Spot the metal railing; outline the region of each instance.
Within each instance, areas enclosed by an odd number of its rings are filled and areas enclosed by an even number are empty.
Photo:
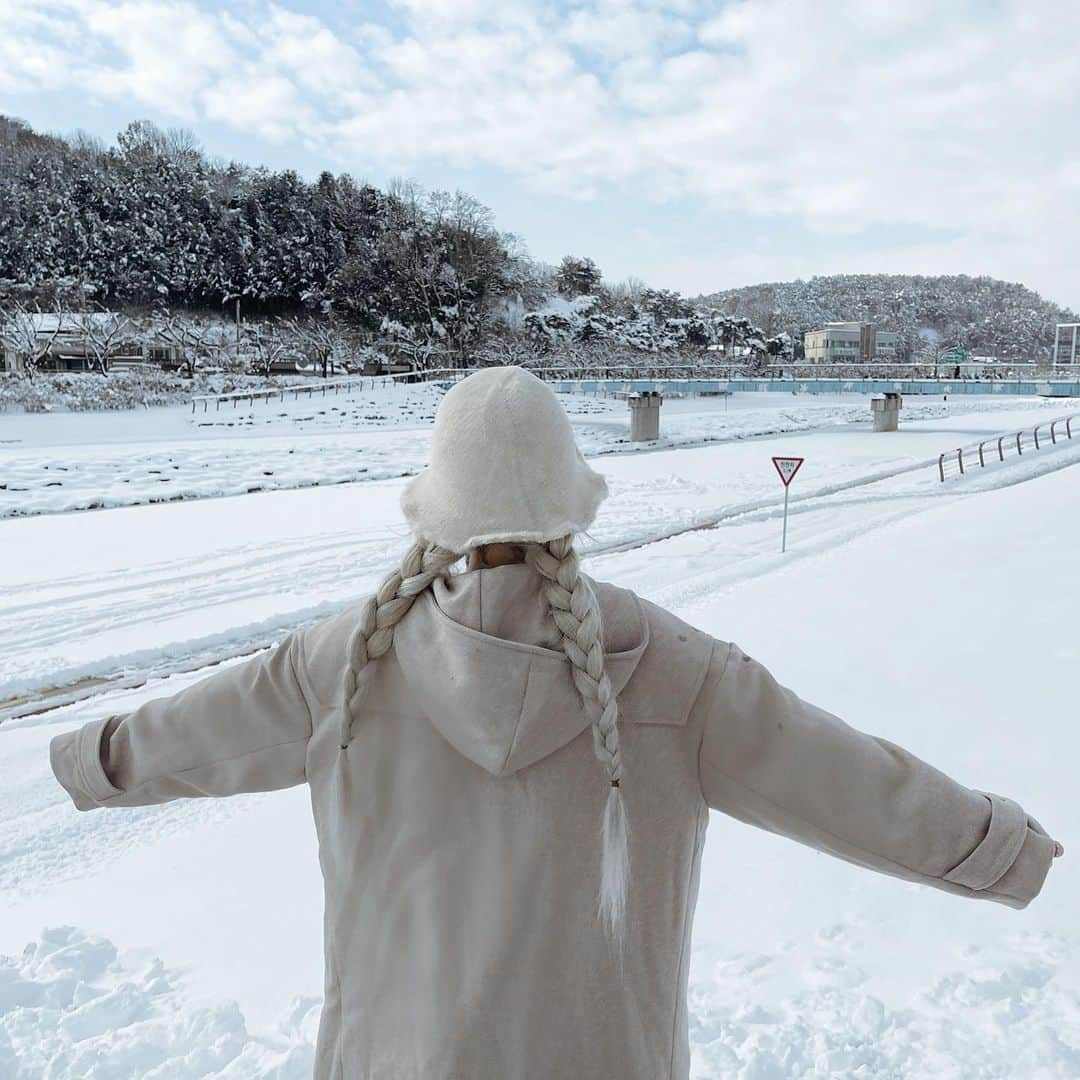
[[[778,377],[781,369],[770,369],[766,374],[750,374],[744,364],[631,365],[547,365],[528,368],[541,379],[578,390],[584,389],[581,383],[608,384],[602,389],[627,391],[642,388],[631,384],[643,382],[666,382],[672,392],[679,392],[679,383],[685,383],[684,392],[702,392],[706,385],[739,391],[805,389],[835,393],[869,393],[885,389],[908,393],[1010,392],[1023,395],[1056,392],[1060,395],[1080,397],[1080,380],[1073,378],[1055,382],[996,379],[961,379],[859,378],[816,375],[808,380]],[[193,414],[201,403],[205,413],[211,401],[219,411],[223,403],[257,402],[320,394],[336,393],[359,387],[437,381],[458,381],[476,368],[443,367],[379,375],[367,375],[216,394],[200,395],[192,398]],[[591,393],[601,388],[596,385],[588,386]]]
[[[708,378],[752,377],[747,364],[732,364],[711,363],[707,364],[640,364],[636,365],[618,364],[598,365],[548,364],[528,368],[536,375],[546,381],[574,381],[656,379],[682,380]]]
[[[977,452],[978,466],[985,469],[987,462],[987,447],[991,448],[989,457],[992,462],[995,450],[998,461],[1004,462],[1015,446],[1015,456],[1022,456],[1025,448],[1024,438],[1029,438],[1028,449],[1041,450],[1046,444],[1045,434],[1040,442],[1039,431],[1049,429],[1051,445],[1056,445],[1060,438],[1073,439],[1072,423],[1076,422],[1080,434],[1080,414],[1072,414],[1037,424],[1032,428],[1004,434],[984,440],[975,445],[944,452],[938,457],[938,467],[940,482],[946,481],[946,465],[955,461],[959,475],[963,476],[974,463],[974,456]],[[965,453],[969,456],[965,465]],[[1060,430],[1063,426],[1064,434]]]

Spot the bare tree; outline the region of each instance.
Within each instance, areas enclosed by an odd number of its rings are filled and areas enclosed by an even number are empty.
[[[110,362],[117,349],[131,329],[130,321],[125,317],[102,308],[94,311],[80,312],[71,317],[72,326],[82,337],[86,356],[92,363],[92,370],[96,370],[103,375],[107,375]]]
[[[107,145],[102,138],[83,129],[78,129],[64,139],[76,153],[93,160],[98,161],[106,156],[108,149]]]
[[[512,365],[527,367],[538,364],[543,352],[532,339],[525,333],[509,331],[502,333],[489,335],[474,352],[473,359],[477,366]]]
[[[337,320],[331,312],[323,316],[313,316],[306,318],[292,318],[284,320],[283,327],[300,345],[304,352],[322,367],[322,378],[327,378],[333,361],[344,353],[346,342]]]
[[[432,298],[438,307],[433,313],[445,334],[445,343],[463,365],[467,362],[469,352],[487,329],[493,310],[493,301],[504,285],[508,267],[506,254],[495,228],[492,211],[471,196],[460,191],[453,194],[437,191],[429,196],[427,205],[431,242],[435,246],[432,253],[438,260],[431,280]]]
[[[406,326],[394,320],[384,319],[380,329],[382,336],[382,344],[389,346],[391,356],[395,355],[406,360],[415,371],[423,371],[449,364],[448,357],[450,351],[437,337],[418,328]]]
[[[284,356],[294,346],[294,342],[287,336],[283,325],[278,319],[271,319],[260,322],[252,322],[245,325],[243,334],[253,356],[253,365],[258,373],[267,378],[271,375],[274,364]]]
[[[32,381],[39,365],[50,353],[63,324],[65,310],[62,300],[56,299],[50,309],[43,311],[37,303],[13,302],[7,311],[0,314],[0,334],[6,347],[22,358],[24,372],[28,380]]]
[[[639,278],[630,276],[625,279],[612,285],[609,291],[615,304],[628,308],[640,304],[647,289],[646,284]]]
[[[200,144],[194,133],[188,129],[178,128],[162,129],[150,120],[138,120],[130,123],[117,137],[117,142],[123,152],[130,156],[148,156],[153,155],[179,163],[191,162],[199,158]]]
[[[405,353],[441,353],[446,361],[464,365],[493,316],[497,300],[505,293],[512,272],[520,274],[523,267],[511,265],[489,210],[467,194],[436,191],[426,196],[418,185],[398,181],[392,185],[390,193],[391,219],[380,240],[380,251],[386,263],[391,290],[386,308],[394,322],[410,328],[398,348]]]
[[[150,331],[151,336],[176,348],[180,355],[180,369],[193,378],[199,359],[219,357],[230,350],[232,339],[229,328],[225,323],[203,321],[182,313],[175,313],[163,307],[151,318]]]

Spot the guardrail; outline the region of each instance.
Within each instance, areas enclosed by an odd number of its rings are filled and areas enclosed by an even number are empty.
[[[299,384],[289,384],[271,388],[236,391],[218,394],[200,395],[192,397],[192,414],[196,412],[198,404],[202,404],[204,413],[208,410],[209,403],[214,402],[218,411],[223,403],[231,402],[234,408],[243,400],[252,405],[257,401],[268,401],[274,398],[284,402],[287,394],[294,394],[294,400],[299,398],[302,393],[309,397],[314,393],[319,392],[324,396],[331,390],[336,396],[342,389],[352,388],[359,380],[321,380],[318,384],[305,385]]]
[[[1029,448],[1038,451],[1046,445],[1045,435],[1040,443],[1039,431],[1049,429],[1051,445],[1056,445],[1060,437],[1071,440],[1073,436],[1072,428],[1075,421],[1080,434],[1080,414],[1072,414],[1038,424],[1033,428],[1004,434],[981,441],[977,446],[962,447],[939,454],[938,465],[940,482],[946,482],[946,463],[955,459],[959,475],[963,476],[974,463],[974,456],[977,452],[979,468],[985,468],[987,460],[986,448],[991,446],[990,461],[995,450],[998,459],[1003,462],[1015,446],[1015,456],[1022,456],[1024,452],[1024,441],[1030,430]],[[965,452],[969,455],[965,468]],[[1064,436],[1059,429],[1061,425],[1064,429]]]

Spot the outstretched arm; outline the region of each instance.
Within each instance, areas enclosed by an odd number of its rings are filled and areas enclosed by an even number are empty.
[[[736,647],[718,643],[697,707],[705,712],[698,766],[703,796],[710,807],[860,865],[912,881],[1022,909],[1039,893],[1054,856],[1062,851],[1035,820],[1008,798],[967,788],[889,741],[861,733],[780,685],[765,668]]]
[[[96,721],[51,740],[50,755],[53,772],[81,811],[103,806],[147,805],[184,797],[220,796],[288,787],[304,782],[307,744],[311,734],[311,715],[297,679],[297,639],[293,635],[274,649],[208,677],[172,697],[150,701],[128,715]]]

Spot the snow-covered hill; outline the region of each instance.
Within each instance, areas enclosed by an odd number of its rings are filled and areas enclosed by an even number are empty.
[[[1080,321],[1078,314],[1049,301],[1022,285],[988,277],[867,274],[815,276],[808,280],[751,285],[716,293],[699,300],[706,305],[714,305],[731,315],[747,317],[771,336],[785,331],[795,335],[823,326],[826,321],[863,320],[900,333],[903,351],[916,360],[928,341],[963,345],[971,352],[1009,359],[1045,362],[1050,358],[1056,321]]]

